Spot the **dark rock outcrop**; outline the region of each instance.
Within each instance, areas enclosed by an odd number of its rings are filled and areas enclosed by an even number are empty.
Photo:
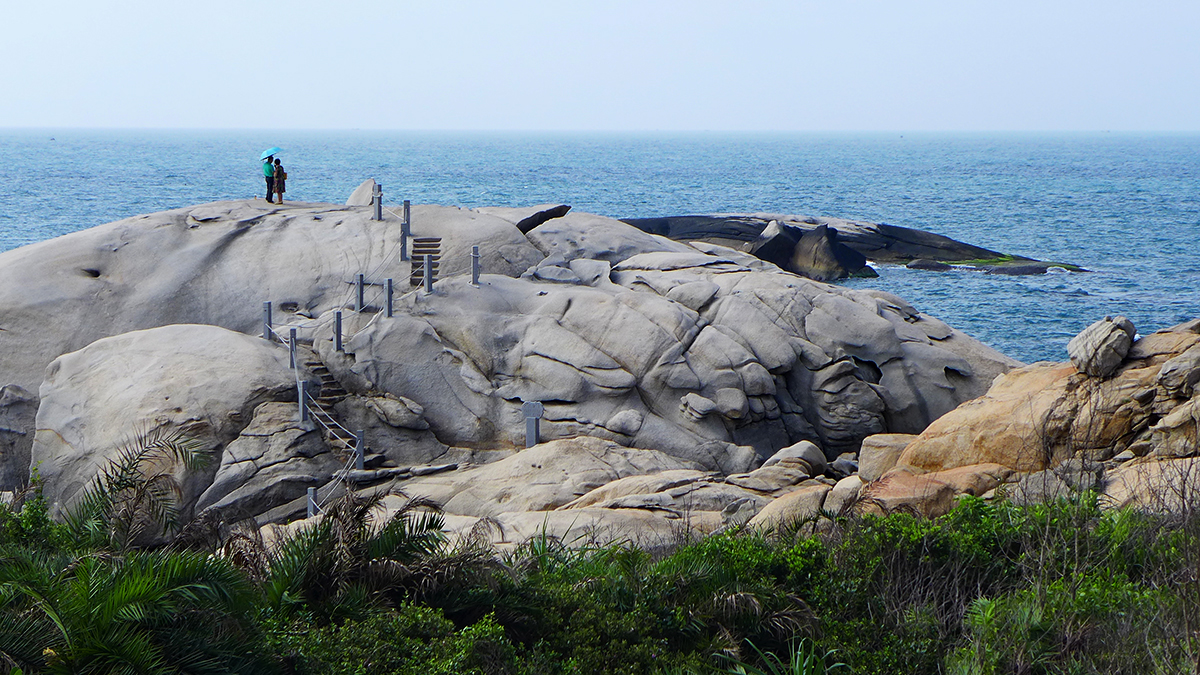
[[[1019,256],[1014,256],[958,241],[945,236],[920,230],[878,223],[831,218],[757,213],[698,216],[676,216],[656,218],[630,218],[623,221],[645,231],[680,241],[706,241],[735,247],[740,242],[757,242],[761,237],[769,236],[772,225],[780,231],[793,230],[797,242],[804,233],[825,226],[838,230],[838,242],[875,262],[905,264],[918,260],[968,264],[975,267],[1007,274],[1043,274],[1050,266],[1059,266],[1071,271],[1084,271],[1074,265],[1042,262]],[[782,244],[770,247],[760,255],[757,243],[752,252],[770,262]]]

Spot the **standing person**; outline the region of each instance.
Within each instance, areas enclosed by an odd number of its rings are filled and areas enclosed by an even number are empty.
[[[275,159],[274,162],[273,174],[275,191],[278,196],[278,203],[283,204],[283,194],[285,191],[285,183],[287,178],[287,174],[283,167],[279,159]]]
[[[265,178],[267,191],[266,200],[269,203],[273,203],[273,195],[275,191],[274,180],[274,167],[272,163],[273,156],[269,156],[265,158],[263,165],[263,174]]]

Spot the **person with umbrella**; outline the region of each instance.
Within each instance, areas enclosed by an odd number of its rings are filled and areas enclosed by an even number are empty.
[[[273,160],[275,154],[281,152],[281,148],[277,147],[273,147],[261,153],[260,158],[263,162],[262,172],[265,178],[267,191],[266,200],[270,203],[274,203],[273,198],[275,191],[275,169]]]

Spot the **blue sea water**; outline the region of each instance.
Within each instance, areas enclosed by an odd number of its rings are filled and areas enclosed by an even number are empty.
[[[0,251],[142,213],[217,200],[246,198],[264,193],[257,158],[263,147],[283,146],[289,199],[341,203],[362,180],[372,176],[384,185],[386,200],[466,206],[566,203],[577,209],[621,218],[757,211],[860,219],[927,230],[1003,252],[1082,265],[1093,272],[1011,277],[964,271],[938,273],[881,265],[879,279],[849,281],[849,286],[885,289],[1010,355],[1025,361],[1065,359],[1065,342],[1081,328],[1106,315],[1125,314],[1145,333],[1200,316],[1200,271],[1195,238],[1200,231],[1200,135],[1068,134],[602,134],[190,131],[0,130]]]

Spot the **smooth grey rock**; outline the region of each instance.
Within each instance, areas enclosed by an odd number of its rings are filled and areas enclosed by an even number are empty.
[[[831,489],[831,486],[818,483],[803,486],[770,502],[749,521],[748,526],[766,530],[790,526],[818,516]]]
[[[726,479],[727,483],[758,492],[769,493],[776,492],[797,484],[809,478],[810,473],[796,463],[778,463],[768,467],[762,467],[748,473],[730,475]]]
[[[667,470],[687,468],[679,461],[660,452],[627,448],[601,439],[583,437],[543,443],[491,464],[410,479],[403,484],[403,490],[410,497],[427,497],[442,504],[447,513],[484,517],[519,511],[548,511],[563,506],[590,491],[621,478]]]
[[[707,478],[710,474],[692,469],[676,469],[661,471],[645,475],[636,475],[618,479],[592,490],[559,508],[566,509],[576,509],[589,508],[624,497],[635,495],[655,494],[688,485]]]
[[[644,415],[636,410],[627,409],[614,414],[603,426],[611,431],[628,436],[635,436],[641,427],[644,419]]]
[[[421,430],[429,429],[429,423],[423,419],[424,407],[406,398],[386,393],[382,396],[368,397],[365,404],[384,422],[394,427]]]
[[[19,490],[28,484],[30,476],[30,454],[34,438],[36,413],[38,406],[38,398],[18,385],[0,386],[0,490],[7,491]]]
[[[31,451],[32,463],[39,465],[44,494],[54,514],[62,513],[124,444],[144,432],[156,429],[184,431],[200,444],[201,451],[218,455],[249,424],[259,403],[296,398],[295,378],[288,364],[288,351],[278,344],[211,326],[175,325],[106,338],[55,360],[47,370],[36,420],[38,430]],[[220,464],[213,462],[195,472],[173,462],[162,468],[175,476],[181,487],[181,510],[186,519],[199,496],[209,487]]]
[[[304,496],[308,487],[318,487],[328,482],[345,463],[345,459],[334,454],[317,431],[299,422],[295,403],[268,402],[259,405],[250,424],[224,448],[213,481],[198,498],[195,509],[197,513],[211,509],[225,522],[234,522],[261,514]]]
[[[777,452],[765,461],[762,466],[767,467],[773,466],[782,462],[785,463],[793,459],[803,461],[810,469],[810,475],[821,475],[827,470],[827,461],[823,452],[814,444],[808,441],[800,441]]]
[[[402,292],[410,263],[399,261],[400,226],[389,213],[382,222],[371,221],[369,209],[323,204],[288,203],[282,206],[254,200],[221,202],[138,216],[0,253],[0,316],[5,330],[0,331],[0,386],[14,384],[36,392],[51,360],[102,338],[164,325],[207,324],[260,336],[262,329],[262,300],[272,299],[276,324],[303,320],[352,303],[352,284],[357,272],[370,272],[368,304],[379,307],[383,281],[390,276]],[[441,278],[469,274],[471,245],[480,245],[482,268],[489,275],[517,276],[544,257],[510,222],[468,210],[419,204],[412,207],[412,233],[418,237],[441,237]]]
[[[547,221],[565,216],[572,208],[568,205],[545,204],[536,206],[520,208],[500,207],[481,207],[474,210],[478,212],[502,218],[511,222],[523,233],[527,233]]]
[[[1124,317],[1120,316],[1114,318],[1108,317],[1089,326],[1068,342],[1067,351],[1071,361],[1079,372],[1095,377],[1107,377],[1115,372],[1131,348],[1136,331],[1132,323]]]
[[[377,182],[373,179],[367,179],[352,192],[345,203],[348,206],[368,206],[372,204],[374,191]]]
[[[1200,344],[1191,347],[1178,356],[1167,361],[1162,365],[1157,378],[1157,383],[1171,396],[1178,398],[1191,398],[1194,394],[1196,385],[1200,380]]]
[[[850,456],[844,454],[829,464],[829,470],[836,478],[843,478],[858,473],[859,467],[858,462]]]

